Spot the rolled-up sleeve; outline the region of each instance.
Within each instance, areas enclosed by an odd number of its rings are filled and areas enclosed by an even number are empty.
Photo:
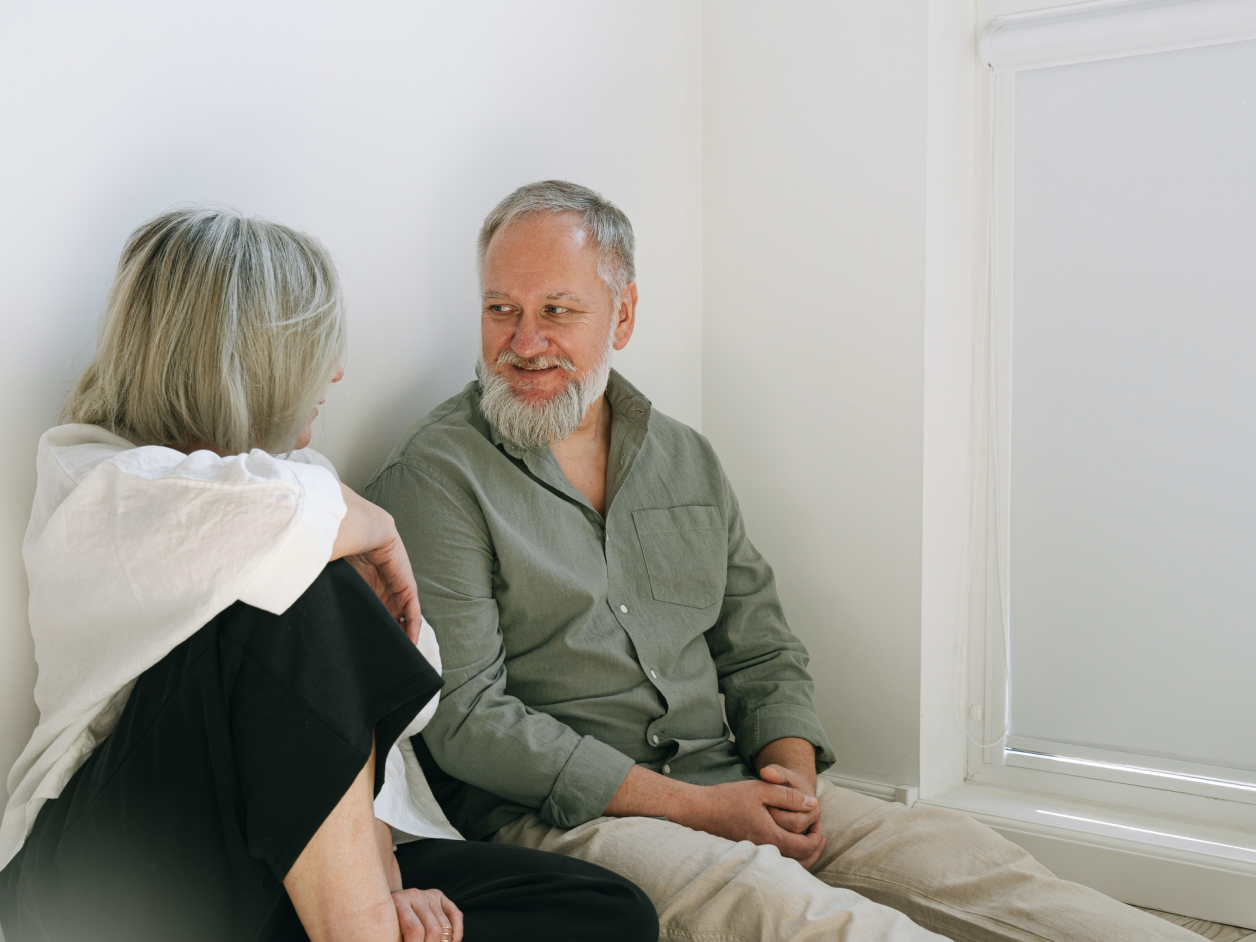
[[[815,745],[817,772],[834,764],[835,756],[814,709],[814,684],[807,670],[809,658],[803,643],[788,628],[780,602],[772,569],[746,536],[738,501],[721,469],[724,488],[724,511],[728,533],[727,581],[720,615],[705,637],[714,660],[728,717],[740,755],[753,769],[754,757],[768,742],[795,736]]]
[[[433,466],[396,463],[383,470],[366,489],[369,498],[392,514],[413,565],[423,612],[436,631],[441,650],[445,685],[439,707],[422,735],[435,760],[445,771],[468,784],[537,811],[546,822],[568,829],[602,814],[632,766],[634,760],[591,736],[582,736],[552,716],[529,707],[507,692],[505,651],[493,589],[494,553],[491,537],[475,495]]]

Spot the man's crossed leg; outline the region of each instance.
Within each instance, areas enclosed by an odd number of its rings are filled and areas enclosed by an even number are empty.
[[[1197,942],[1198,936],[1076,884],[1058,879],[1017,846],[963,814],[928,808],[909,809],[833,786],[820,779],[817,792],[828,845],[808,874],[796,861],[781,856],[775,847],[732,841],[660,819],[636,817],[602,817],[570,830],[552,827],[531,814],[497,831],[494,840],[566,854],[604,866],[634,881],[651,897],[660,915],[661,939],[691,942],[767,942],[771,940],[847,942],[924,942],[942,937],[965,942]]]

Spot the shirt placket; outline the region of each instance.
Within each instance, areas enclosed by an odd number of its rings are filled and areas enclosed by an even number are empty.
[[[660,666],[663,652],[648,623],[642,616],[645,607],[633,595],[619,559],[619,547],[630,540],[625,529],[632,526],[630,514],[625,522],[614,513],[614,500],[628,479],[647,432],[649,407],[645,401],[635,398],[613,404],[612,442],[608,462],[607,514],[604,518],[568,480],[550,449],[522,450],[505,441],[500,442],[507,452],[523,462],[532,476],[554,489],[580,508],[586,520],[598,535],[603,549],[607,586],[606,604],[612,616],[631,640],[639,668],[659,693],[667,707],[666,713],[645,727],[645,738],[648,744],[657,748],[665,747],[669,740],[666,730],[672,706],[666,678]],[[661,771],[670,775],[670,764],[664,763]]]
[[[612,429],[612,448],[608,464],[608,498],[610,502],[606,522],[605,548],[608,579],[608,605],[612,614],[632,641],[640,669],[662,697],[667,708],[665,714],[646,726],[644,733],[648,745],[659,748],[668,746],[667,728],[673,702],[673,695],[662,667],[662,639],[657,638],[649,621],[643,617],[645,608],[632,592],[619,557],[621,546],[626,551],[632,546],[628,528],[632,526],[630,513],[614,513],[614,498],[627,482],[645,436],[648,406],[635,398],[616,405],[616,416],[619,426]],[[661,770],[670,775],[670,764],[664,763]]]

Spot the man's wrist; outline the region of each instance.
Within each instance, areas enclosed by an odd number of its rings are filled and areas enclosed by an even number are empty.
[[[671,813],[665,814],[669,821],[699,830],[706,830],[705,825],[709,816],[710,789],[704,786],[687,783],[676,783],[683,786],[672,803]]]
[[[669,821],[697,828],[697,822],[704,820],[707,812],[708,789],[659,774],[635,764],[605,809],[604,814],[614,816],[666,817]]]
[[[766,765],[778,765],[795,773],[806,781],[814,795],[816,780],[816,747],[807,740],[796,737],[787,737],[767,743],[755,756],[755,771],[761,771]]]

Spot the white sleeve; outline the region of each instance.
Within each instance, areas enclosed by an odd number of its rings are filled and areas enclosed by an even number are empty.
[[[400,740],[391,747],[386,760],[384,784],[374,802],[375,817],[392,827],[394,843],[402,843],[421,838],[439,838],[461,840],[462,836],[447,819],[431,791],[408,738]]]
[[[375,800],[375,816],[391,826],[396,844],[419,838],[436,837],[450,839],[463,839],[444,815],[432,793],[416,757],[410,739],[425,727],[437,708],[439,697],[438,692],[415,718],[390,749],[386,759],[384,785]],[[433,629],[424,619],[421,623],[417,647],[439,675],[442,671],[439,646]]]
[[[147,446],[122,452],[88,471],[23,548],[30,585],[31,626],[41,670],[36,693],[48,705],[79,698],[59,683],[89,682],[99,672],[103,689],[77,692],[81,695],[111,696],[110,679],[120,670],[132,679],[237,599],[277,614],[289,608],[327,565],[345,507],[338,482],[323,468],[288,463],[259,451],[223,459],[205,450],[186,455],[165,447]],[[66,671],[44,669],[53,664],[66,665]]]
[[[443,673],[439,647],[434,631],[427,621],[422,618],[417,647],[438,675]],[[421,731],[430,721],[438,706],[440,696],[439,690],[415,717],[400,736],[398,740],[405,740]]]
[[[270,558],[263,560],[259,552],[257,572],[241,591],[240,600],[255,607],[278,614],[284,611],[299,598],[328,563],[346,508],[338,479],[316,465],[289,464],[287,469],[294,477],[300,493],[291,507],[291,514],[283,533],[274,542],[270,550]]]
[[[103,476],[112,525],[100,534],[127,557],[130,579],[143,581],[159,597],[164,594],[158,582],[197,592],[209,589],[203,582],[227,578],[233,584],[232,598],[276,614],[284,612],[309,586],[327,564],[346,508],[338,479],[321,465],[288,461],[256,449],[246,454],[222,457],[205,450],[186,455],[172,449],[150,446],[128,450],[100,466],[79,485],[66,504],[93,497],[92,478]]]
[[[34,695],[44,717],[63,710],[67,716],[93,710],[230,605],[240,600],[278,615],[291,606],[326,567],[345,507],[338,481],[322,467],[289,463],[260,451],[223,458],[204,450],[188,455],[155,445],[124,450],[78,475],[65,471],[79,482],[53,510],[40,530],[30,532],[23,549],[30,585],[30,619],[39,672]]]

